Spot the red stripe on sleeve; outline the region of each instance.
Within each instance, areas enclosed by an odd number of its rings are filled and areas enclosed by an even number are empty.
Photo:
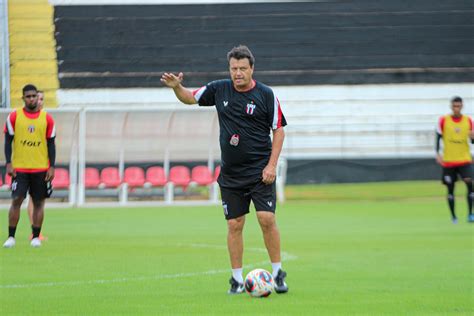
[[[439,121],[439,130],[441,133],[442,135],[444,131],[445,120],[445,117],[441,117]]]
[[[17,116],[17,112],[15,111],[11,113],[10,116],[10,121],[13,128],[14,130],[15,128],[16,120]]]
[[[204,88],[205,87],[202,87],[193,91],[192,92],[193,96],[195,96],[200,90]]]
[[[13,131],[15,130],[15,126],[17,114],[16,110],[10,113],[8,117],[10,121],[10,123],[13,129]],[[7,133],[8,131],[7,123],[5,123],[4,129],[4,133]]]
[[[278,103],[278,115],[277,124],[277,128],[280,128],[282,125],[282,111],[280,106],[280,102],[278,98],[276,98]]]
[[[46,136],[47,138],[51,138],[56,136],[55,129],[55,124],[54,120],[51,115],[47,113],[46,116],[47,123]]]

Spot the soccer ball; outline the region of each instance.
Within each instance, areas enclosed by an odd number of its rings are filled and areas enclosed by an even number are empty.
[[[245,279],[244,283],[246,291],[250,296],[255,297],[265,297],[269,296],[272,292],[274,288],[274,281],[272,275],[267,271],[263,269],[254,269],[248,273]]]

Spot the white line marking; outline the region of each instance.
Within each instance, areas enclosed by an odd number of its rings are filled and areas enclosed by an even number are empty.
[[[106,279],[93,280],[73,281],[48,282],[38,283],[10,284],[0,285],[0,289],[34,288],[43,287],[70,286],[84,285],[103,284],[123,283],[130,282],[151,281],[155,280],[187,278],[192,277],[206,275],[212,275],[224,273],[229,273],[230,268],[227,269],[213,270],[198,272],[187,273],[167,274],[137,277]],[[225,246],[214,245],[208,244],[176,244],[175,247],[205,248],[222,250],[228,248]],[[244,269],[251,269],[270,263],[267,261],[260,262],[244,265]],[[296,260],[298,257],[285,252],[282,252],[282,261],[287,261]],[[244,250],[267,253],[266,249],[260,248],[246,248]]]

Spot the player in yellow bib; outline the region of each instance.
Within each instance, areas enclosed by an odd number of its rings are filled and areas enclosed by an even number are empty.
[[[28,201],[27,210],[30,221],[31,226],[33,226],[33,215],[34,207],[31,196],[30,195],[30,199]],[[37,104],[39,110],[43,109],[44,105],[44,91],[38,90],[37,93]],[[40,233],[39,237],[41,241],[42,241],[48,238],[42,234],[44,233]],[[32,240],[33,238],[33,234],[31,234],[29,239]]]
[[[41,247],[40,234],[44,216],[44,208],[45,200],[52,193],[51,182],[54,177],[54,169],[56,152],[55,145],[55,124],[51,116],[39,108],[37,101],[37,88],[32,85],[26,85],[23,89],[23,95],[24,107],[10,113],[4,128],[5,140],[6,172],[12,177],[12,202],[9,212],[9,236],[3,246],[11,249],[15,244],[15,234],[20,215],[21,204],[29,191],[33,202],[33,218],[31,247]]]
[[[452,222],[457,224],[457,218],[455,212],[455,206],[454,189],[458,176],[467,184],[468,219],[469,222],[474,222],[474,216],[472,212],[472,207],[474,196],[472,185],[472,159],[469,143],[473,142],[474,136],[473,122],[471,118],[461,113],[463,106],[463,100],[459,97],[454,97],[451,101],[452,114],[441,117],[437,126],[436,157],[437,162],[443,167],[443,173],[442,182],[447,186],[448,192],[448,204],[451,212]],[[440,154],[440,147],[441,139],[443,146],[442,154]]]

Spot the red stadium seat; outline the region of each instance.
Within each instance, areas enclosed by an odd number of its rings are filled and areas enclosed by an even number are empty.
[[[114,167],[105,167],[101,172],[101,183],[107,188],[116,188],[120,186],[122,181],[121,181],[119,172],[118,168]]]
[[[146,183],[148,183],[152,186],[165,186],[167,182],[165,172],[163,168],[159,166],[155,166],[147,169],[146,174]]]
[[[208,185],[214,182],[214,180],[211,172],[207,166],[197,166],[192,169],[191,176],[192,181],[199,185]]]
[[[97,168],[87,167],[85,170],[85,187],[88,188],[98,188],[101,182],[100,179],[99,171]]]
[[[145,183],[145,175],[143,169],[139,167],[129,167],[125,169],[124,174],[124,182],[126,182],[130,188],[142,187]]]
[[[6,174],[5,177],[5,185],[8,185],[6,186],[11,187],[12,179],[10,175],[8,174]]]
[[[217,166],[216,167],[214,173],[214,181],[218,181],[217,180],[220,174],[221,168],[221,166],[219,165]]]
[[[184,189],[188,186],[191,181],[190,172],[188,168],[184,166],[175,166],[170,169],[169,180],[171,182],[176,186],[180,186]]]
[[[53,180],[52,179],[52,184],[54,189],[65,189],[69,188],[70,182],[69,176],[69,172],[67,169],[63,168],[56,168],[55,171],[55,176]]]

